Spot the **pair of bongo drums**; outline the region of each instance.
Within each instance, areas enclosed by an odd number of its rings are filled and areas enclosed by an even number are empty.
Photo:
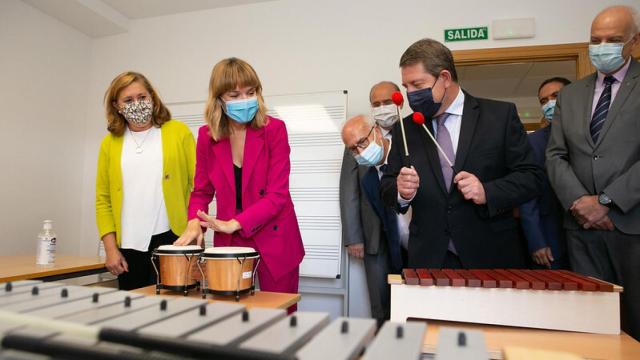
[[[234,295],[237,302],[240,298],[240,295],[248,293],[255,294],[255,276],[257,267],[260,261],[260,256],[253,248],[245,247],[212,247],[205,250],[196,245],[181,246],[171,245],[163,245],[153,251],[151,259],[157,276],[156,287],[156,294],[159,294],[161,289],[183,292],[186,297],[190,289],[201,288],[203,299],[208,294],[229,296]],[[201,276],[199,281],[195,275],[198,271]]]

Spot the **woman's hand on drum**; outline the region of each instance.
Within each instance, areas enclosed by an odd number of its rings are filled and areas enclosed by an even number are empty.
[[[202,246],[203,242],[203,235],[202,226],[206,226],[199,221],[199,220],[194,218],[189,221],[186,229],[183,233],[173,244],[180,246],[190,245],[195,239],[198,246]]]
[[[124,272],[128,272],[128,265],[124,257],[118,249],[114,249],[116,250],[106,251],[105,266],[110,273],[114,275],[119,275]]]
[[[226,221],[217,219],[209,215],[202,211],[198,211],[198,216],[200,217],[200,221],[201,225],[212,229],[215,231],[230,234],[234,233],[242,228],[240,224],[237,220],[233,219]]]

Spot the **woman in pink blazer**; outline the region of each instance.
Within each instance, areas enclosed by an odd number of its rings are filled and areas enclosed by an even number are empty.
[[[298,269],[304,255],[304,251],[297,220],[289,190],[290,150],[286,128],[283,121],[266,115],[266,107],[263,102],[261,83],[255,71],[248,63],[236,58],[228,58],[214,65],[210,81],[209,94],[205,112],[207,124],[199,129],[196,151],[196,168],[193,191],[190,197],[187,229],[174,244],[185,245],[194,242],[201,245],[203,241],[203,226],[214,229],[214,246],[246,246],[255,248],[261,255],[261,262],[257,270],[260,288],[265,291],[298,293]],[[208,206],[215,194],[217,204],[216,217],[207,215]]]

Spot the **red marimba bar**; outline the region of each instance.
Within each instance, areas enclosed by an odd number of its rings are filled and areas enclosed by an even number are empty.
[[[612,284],[565,270],[537,270],[503,269],[474,269],[470,270],[450,269],[403,269],[402,274],[404,280],[407,285],[438,286],[501,288],[544,290],[596,291],[605,292],[614,292],[614,284]]]

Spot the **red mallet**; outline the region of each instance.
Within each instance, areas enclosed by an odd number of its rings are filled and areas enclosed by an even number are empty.
[[[400,115],[399,107],[404,103],[404,99],[402,95],[399,91],[397,91],[392,94],[391,99],[396,106],[397,113],[400,123],[402,135],[405,154],[406,157],[410,156],[409,155],[406,138],[406,135],[402,117]]]
[[[402,95],[399,91],[397,91],[392,94],[391,99],[395,105],[399,107],[400,106],[403,104],[404,100],[403,96]]]
[[[453,164],[448,157],[444,151],[440,146],[429,130],[427,128],[425,124],[425,118],[423,114],[419,112],[414,112],[412,116],[414,123],[421,125],[427,134],[428,135],[449,165],[449,166],[453,168]]]
[[[419,125],[424,125],[425,121],[424,115],[420,112],[415,112],[412,114],[412,118],[415,123]]]

